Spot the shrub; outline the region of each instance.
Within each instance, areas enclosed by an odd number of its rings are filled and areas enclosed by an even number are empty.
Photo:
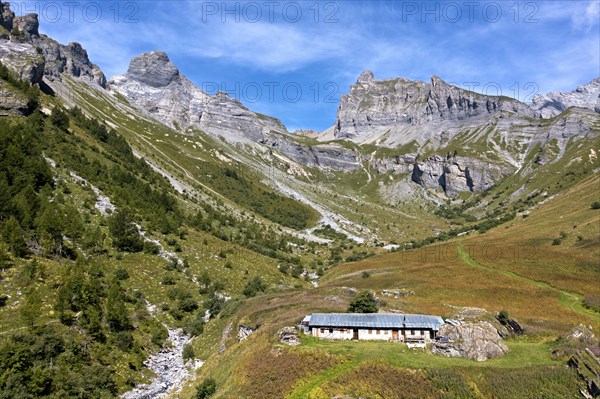
[[[115,271],[115,278],[118,280],[125,280],[129,279],[130,276],[127,270],[123,268],[120,268]]]
[[[253,297],[257,295],[258,293],[263,292],[265,291],[267,287],[260,277],[261,276],[256,276],[246,285],[243,291],[243,294],[247,297]]]
[[[197,309],[198,307],[197,303],[193,298],[189,297],[185,297],[180,300],[179,305],[179,309],[180,309],[184,312],[190,312]]]
[[[65,132],[68,130],[69,126],[69,118],[67,114],[62,110],[58,107],[56,107],[53,111],[51,117],[51,123],[55,126],[60,130]]]
[[[597,210],[595,209],[600,209],[600,201],[595,201],[591,203],[591,209]]]
[[[167,276],[164,276],[161,283],[164,285],[173,285],[175,284],[175,280],[173,276],[169,275],[165,275]]]
[[[205,399],[210,397],[216,393],[216,381],[211,378],[207,378],[199,385],[197,387],[195,399]]]
[[[182,356],[184,363],[195,358],[195,354],[193,348],[191,344],[186,344],[183,349],[182,354]]]
[[[363,271],[361,275],[363,279],[369,278],[372,275],[367,271]]]
[[[151,328],[151,342],[154,344],[158,346],[162,346],[165,342],[168,337],[168,332],[166,328],[159,324],[156,325]]]
[[[201,335],[204,331],[204,312],[199,311],[193,316],[189,320],[184,328],[184,332],[189,335],[193,337]]]
[[[559,238],[557,238],[552,241],[552,245],[555,246],[560,245],[562,242],[563,241]]]
[[[142,250],[144,245],[144,241],[140,235],[137,227],[134,222],[132,217],[128,211],[118,211],[109,218],[108,224],[110,233],[113,238],[113,245],[121,251],[138,252]]]
[[[147,254],[154,255],[158,255],[160,252],[160,247],[156,243],[149,241],[145,241],[143,245],[143,252]]]

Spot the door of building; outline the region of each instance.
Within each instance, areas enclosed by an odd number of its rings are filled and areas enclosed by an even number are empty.
[[[353,329],[353,338],[354,340],[358,340],[359,338],[358,333],[358,329]]]
[[[397,330],[393,330],[392,333],[392,340],[394,341],[398,341],[398,332]]]

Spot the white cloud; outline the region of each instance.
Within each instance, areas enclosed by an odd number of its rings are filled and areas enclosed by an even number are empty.
[[[600,19],[600,2],[594,1],[588,3],[576,4],[574,8],[571,16],[571,20],[573,27],[576,31],[588,31],[588,32],[598,26]]]

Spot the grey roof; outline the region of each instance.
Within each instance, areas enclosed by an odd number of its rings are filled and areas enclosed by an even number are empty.
[[[315,313],[311,315],[309,325],[312,327],[338,327],[361,328],[422,328],[435,330],[437,331],[444,322],[442,318],[438,316],[407,314],[358,313]]]

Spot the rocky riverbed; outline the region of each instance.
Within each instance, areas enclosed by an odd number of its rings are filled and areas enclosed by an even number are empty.
[[[168,343],[158,352],[148,358],[145,362],[145,366],[149,368],[156,375],[149,384],[141,385],[126,393],[121,397],[124,399],[157,399],[165,397],[168,394],[181,388],[186,380],[191,377],[196,369],[202,366],[203,362],[198,360],[184,363],[182,356],[183,349],[191,338],[183,333],[180,329],[171,329],[167,327],[169,336]]]

